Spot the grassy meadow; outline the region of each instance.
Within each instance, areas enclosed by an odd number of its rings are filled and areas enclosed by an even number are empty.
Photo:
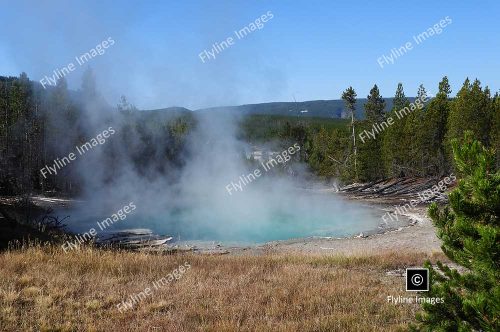
[[[387,302],[387,295],[405,296],[403,277],[386,272],[409,266],[421,265],[425,259],[444,259],[440,253],[432,256],[417,253],[389,252],[357,257],[331,256],[280,255],[269,252],[263,255],[235,255],[217,256],[188,254],[166,255],[86,248],[65,254],[59,247],[33,245],[0,252],[0,331],[271,331],[397,331],[406,329],[414,319],[418,306],[407,304],[396,305]],[[179,279],[155,290],[151,285],[186,262],[192,266]],[[152,288],[152,294],[138,303],[130,310],[119,312],[117,304],[148,287]]]

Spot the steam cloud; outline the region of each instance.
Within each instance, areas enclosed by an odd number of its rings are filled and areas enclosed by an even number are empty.
[[[220,240],[226,242],[261,242],[314,235],[321,236],[330,235],[341,236],[354,234],[377,227],[379,219],[372,210],[341,199],[330,193],[320,193],[302,180],[307,172],[302,164],[293,164],[294,172],[300,176],[292,176],[266,173],[248,185],[236,195],[228,195],[225,186],[232,180],[255,169],[255,165],[249,165],[243,156],[250,144],[237,139],[241,117],[230,113],[196,112],[197,126],[189,135],[184,167],[170,170],[166,175],[153,169],[147,174],[140,173],[126,157],[138,144],[111,141],[119,139],[121,128],[117,128],[117,136],[110,138],[109,144],[118,144],[119,153],[113,172],[120,175],[111,183],[103,184],[108,170],[101,167],[107,149],[100,149],[87,156],[79,165],[79,172],[85,180],[86,188],[82,206],[72,212],[73,229],[84,232],[87,225],[95,223],[130,201],[136,202],[137,210],[115,229],[148,228],[157,234],[168,235],[181,240]],[[158,151],[164,150],[166,142],[152,142]],[[100,119],[95,125],[99,127],[104,120]]]

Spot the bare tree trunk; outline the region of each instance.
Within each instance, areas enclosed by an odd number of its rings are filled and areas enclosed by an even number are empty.
[[[354,154],[354,158],[355,176],[356,180],[358,179],[357,162],[357,152],[355,135],[354,120],[354,110],[351,110],[351,120],[352,132],[353,140]]]

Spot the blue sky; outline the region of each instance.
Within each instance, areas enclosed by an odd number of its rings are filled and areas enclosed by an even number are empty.
[[[459,1],[282,1],[50,1],[42,6],[39,1],[0,0],[0,20],[3,24],[0,30],[0,75],[17,75],[24,70],[32,80],[38,80],[73,61],[75,56],[81,55],[110,37],[115,41],[114,45],[88,63],[95,72],[100,89],[110,103],[115,104],[122,93],[140,108],[145,109],[179,106],[194,108],[275,101],[338,99],[345,88],[352,84],[360,97],[365,97],[375,82],[385,98],[393,96],[398,82],[402,82],[407,95],[414,96],[421,82],[432,94],[443,76],[448,75],[455,94],[466,77],[478,78],[496,92],[500,87],[500,45],[498,41],[500,10],[499,1],[464,2]],[[213,43],[224,40],[270,10],[274,16],[260,30],[256,30],[204,64],[198,56],[205,49],[210,50]],[[447,16],[452,19],[452,23],[444,28],[441,34],[433,36],[382,69],[376,59],[411,40],[413,36],[426,30]],[[84,67],[77,67],[67,78],[70,88],[78,89]]]

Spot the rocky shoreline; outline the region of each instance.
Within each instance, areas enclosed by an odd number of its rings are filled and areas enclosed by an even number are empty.
[[[409,252],[435,254],[442,253],[441,242],[436,235],[436,230],[427,214],[428,205],[433,202],[441,204],[447,203],[447,197],[444,192],[449,190],[455,185],[455,181],[446,181],[448,186],[439,194],[436,190],[434,195],[426,195],[425,199],[421,199],[422,193],[433,189],[449,177],[442,178],[406,178],[392,179],[369,183],[358,183],[339,188],[332,188],[331,192],[336,192],[348,199],[362,201],[383,209],[390,213],[396,213],[398,207],[407,205],[412,201],[419,201],[412,209],[407,209],[398,213],[409,220],[408,225],[395,229],[386,229],[370,234],[361,234],[348,238],[309,238],[270,242],[257,249],[281,253],[296,253],[324,255],[341,255],[354,256],[379,252]]]

